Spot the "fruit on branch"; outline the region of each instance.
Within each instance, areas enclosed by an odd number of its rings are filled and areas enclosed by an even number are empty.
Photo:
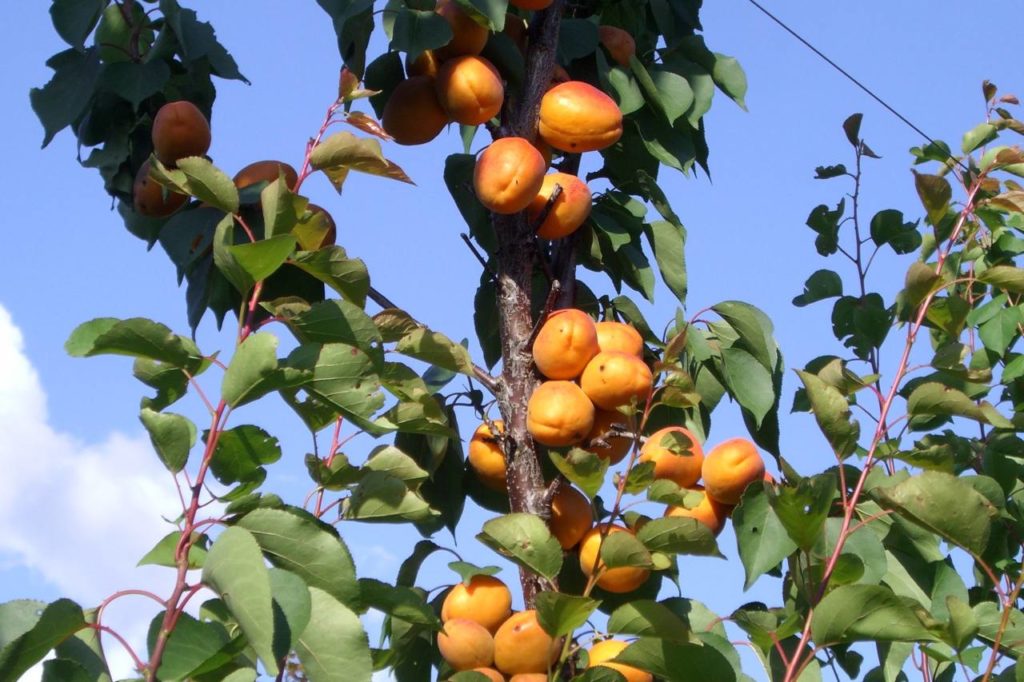
[[[170,215],[187,203],[188,197],[163,186],[149,177],[150,165],[148,159],[142,165],[136,175],[133,185],[133,207],[135,212],[143,216],[156,217],[165,217]]]
[[[507,682],[548,682],[548,675],[545,673],[524,673],[511,676]]]
[[[165,103],[158,111],[154,119],[151,133],[155,156],[165,165],[172,166],[180,159],[192,156],[204,156],[209,149],[211,142],[211,132],[209,122],[202,112],[191,102],[183,100]]]
[[[597,571],[599,575],[596,584],[604,590],[615,593],[624,593],[634,591],[647,580],[650,574],[649,570],[641,567],[625,566],[610,568],[606,568],[604,563],[600,558],[600,549],[603,542],[601,534],[607,528],[607,536],[622,532],[633,533],[633,531],[623,526],[612,524],[604,523],[596,526],[589,531],[581,541],[579,548],[579,559],[582,572],[589,578]]]
[[[492,682],[505,682],[505,677],[500,672],[493,668],[487,667],[481,667],[479,668],[474,668],[473,671],[478,672],[486,676]]]
[[[239,190],[263,182],[271,183],[279,179],[279,172],[283,172],[286,187],[290,190],[294,188],[298,180],[297,172],[290,164],[273,160],[265,160],[251,163],[240,170],[233,178],[234,183]]]
[[[684,517],[693,518],[708,527],[716,536],[723,530],[726,520],[730,517],[733,507],[718,502],[708,496],[702,486],[698,486],[689,492],[700,493],[700,501],[690,507],[678,506],[669,506],[666,510],[664,517]]]
[[[613,425],[619,425],[623,431],[630,431],[629,419],[618,410],[610,410],[596,409],[594,423],[591,431],[587,436],[583,445],[589,451],[608,461],[610,465],[614,465],[623,460],[633,446],[634,440],[631,436],[618,435],[612,429]],[[594,442],[596,440],[602,441],[600,443]]]
[[[579,444],[592,429],[594,417],[594,405],[578,385],[569,381],[548,381],[541,384],[530,397],[527,408],[527,428],[532,437],[540,444],[552,447],[559,447]]]
[[[536,611],[531,609],[515,613],[503,623],[494,636],[494,662],[496,667],[505,674],[542,673],[558,658],[561,643],[553,638],[542,628],[537,619]]]
[[[437,96],[433,78],[428,76],[414,76],[399,83],[392,92],[382,112],[381,121],[384,130],[401,145],[413,145],[424,144],[434,139],[450,121]]]
[[[527,209],[529,218],[532,222],[536,221],[544,210],[556,186],[560,187],[561,191],[544,220],[537,228],[537,235],[542,238],[551,240],[565,237],[576,231],[589,217],[592,205],[590,190],[586,183],[575,175],[561,172],[555,172],[545,176],[540,190]]]
[[[601,321],[596,323],[596,328],[600,350],[605,351],[618,351],[633,355],[639,358],[643,357],[644,344],[641,335],[632,325],[614,321]]]
[[[633,355],[617,351],[602,351],[591,359],[580,376],[580,386],[584,392],[596,406],[608,410],[628,405],[635,399],[641,402],[645,401],[653,385],[653,375],[643,360]]]
[[[636,44],[632,35],[621,28],[607,25],[598,26],[598,34],[600,43],[607,51],[613,60],[622,66],[628,67],[630,63],[630,58],[636,54]]]
[[[593,524],[593,509],[589,500],[582,493],[565,483],[558,490],[551,500],[551,517],[549,521],[549,526],[552,534],[559,542],[563,549],[567,550],[577,545]]]
[[[491,633],[477,622],[466,618],[454,618],[444,622],[442,631],[437,633],[437,645],[442,657],[457,671],[489,666],[494,662],[495,640]]]
[[[478,199],[487,209],[500,214],[513,214],[525,209],[540,190],[546,169],[546,165],[539,151],[525,139],[518,137],[505,137],[495,141],[484,150],[477,159],[474,169],[473,184]]]
[[[486,575],[473,575],[468,582],[461,582],[454,586],[442,603],[441,618],[444,623],[454,619],[466,619],[473,620],[490,632],[494,633],[511,614],[512,595],[505,583],[498,578]]]
[[[507,491],[506,470],[506,457],[496,436],[504,431],[504,423],[500,419],[492,422],[499,434],[493,432],[487,423],[481,424],[476,430],[470,440],[467,459],[482,484],[491,489],[499,491]]]
[[[652,682],[653,678],[651,674],[631,666],[617,663],[607,662],[620,654],[624,649],[628,647],[630,643],[620,640],[609,639],[594,643],[588,653],[589,662],[587,667],[603,666],[617,671],[629,682]]]
[[[446,61],[438,70],[436,84],[439,101],[452,120],[463,125],[479,125],[491,120],[499,113],[504,99],[504,88],[501,77],[496,68],[486,59],[475,56],[465,56]]]
[[[541,101],[538,132],[543,139],[556,149],[571,153],[579,153],[604,149],[618,141],[622,133],[622,113],[615,101],[602,91],[582,81],[568,81],[554,86],[546,92]]]
[[[479,55],[486,44],[490,33],[488,28],[478,23],[453,0],[439,0],[434,11],[446,20],[452,29],[453,37],[448,44],[435,50],[435,55],[439,61],[443,62],[454,57],[468,55]]]
[[[415,60],[409,60],[407,55],[405,66],[407,76],[411,78],[415,76],[425,76],[436,77],[439,69],[440,63],[434,52],[430,50],[426,50],[419,55]]]
[[[570,380],[579,376],[588,363],[599,351],[595,322],[583,311],[571,308],[553,311],[544,321],[533,343],[532,352],[534,361],[541,374],[550,379]]]
[[[131,47],[132,34],[138,26],[137,52],[140,57],[148,51],[154,41],[154,31],[140,3],[133,3],[130,24],[125,18],[122,9],[125,5],[121,3],[111,3],[104,11],[97,26],[94,43],[99,47],[100,60],[106,63],[126,62],[132,60]]]
[[[707,495],[721,503],[729,505],[737,505],[745,489],[750,483],[764,479],[765,465],[755,445],[745,438],[733,438],[719,444],[709,451],[703,463],[702,472]]]
[[[692,488],[701,478],[704,459],[703,450],[695,434],[683,426],[669,426],[661,429],[652,434],[643,445],[640,455],[640,462],[654,462],[654,478],[671,480],[682,488]],[[690,442],[687,444],[676,444],[670,434],[678,434]]]

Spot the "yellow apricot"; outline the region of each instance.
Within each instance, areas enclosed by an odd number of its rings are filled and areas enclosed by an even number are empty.
[[[562,485],[552,499],[550,520],[549,525],[552,535],[558,540],[563,549],[569,549],[576,545],[593,525],[593,510],[590,502],[582,493],[567,485]]]
[[[642,358],[644,345],[641,335],[632,325],[610,320],[597,322],[596,327],[599,347],[603,351],[620,351]]]
[[[603,542],[601,535],[602,531],[607,527],[607,535],[623,532],[632,533],[633,531],[623,526],[604,523],[596,526],[589,531],[580,542],[579,551],[580,569],[588,578],[594,574],[595,570],[599,572],[600,576],[597,581],[597,585],[607,591],[615,593],[623,593],[630,592],[636,589],[648,579],[650,571],[644,568],[629,566],[624,566],[606,569],[604,562],[600,560],[600,548]]]
[[[500,491],[507,491],[506,470],[506,457],[496,436],[485,422],[478,427],[471,438],[468,448],[468,461],[480,480],[486,487]],[[493,423],[499,434],[504,431],[504,422],[496,419]]]
[[[619,640],[607,639],[593,644],[588,653],[589,660],[588,667],[603,666],[617,671],[629,682],[652,682],[653,676],[649,673],[628,665],[608,662],[620,654],[623,650],[629,646],[628,642]]]
[[[437,646],[443,658],[457,671],[469,670],[474,668],[490,666],[494,661],[495,645],[494,638],[488,630],[475,621],[464,618],[454,618],[445,622],[442,631],[437,634]]]
[[[567,381],[548,381],[542,383],[532,394],[528,403],[527,428],[533,438],[540,444],[552,447],[573,445],[581,442],[593,427],[594,406],[577,384]]]
[[[478,23],[453,0],[439,0],[434,11],[444,18],[449,24],[453,33],[453,38],[448,44],[435,50],[435,55],[440,62],[459,56],[480,54],[487,42],[489,35],[489,30],[484,26]]]
[[[645,401],[652,387],[653,375],[645,363],[634,355],[615,351],[602,351],[592,358],[584,369],[580,377],[580,385],[585,394],[600,408],[609,409],[627,405],[634,399]]]
[[[475,56],[465,56],[449,60],[442,65],[437,73],[436,84],[439,101],[453,121],[465,125],[477,125],[487,122],[498,114],[504,100],[504,88],[501,77],[496,68],[486,59]]]
[[[543,323],[533,343],[532,353],[534,361],[541,374],[550,379],[574,379],[581,373],[588,363],[599,351],[595,325],[590,316],[578,309],[568,308],[552,312]]]
[[[536,195],[542,186],[546,165],[539,151],[525,139],[518,137],[505,137],[495,141],[480,154],[474,168],[474,189],[480,202],[491,211],[501,214],[513,214],[525,209]]]
[[[704,458],[703,451],[696,434],[682,426],[669,426],[656,431],[648,438],[641,450],[640,462],[654,462],[654,478],[671,480],[682,488],[691,488],[700,480]],[[663,443],[665,437],[672,433],[678,433],[689,440],[691,444],[686,450],[687,455],[681,452],[685,448],[679,447],[680,452],[675,452]]]
[[[703,463],[702,472],[707,495],[721,503],[729,505],[738,504],[743,493],[747,486],[754,481],[763,480],[765,472],[765,465],[755,445],[745,438],[733,438],[717,445],[708,454]]]
[[[476,575],[471,577],[468,583],[460,582],[448,593],[442,605],[441,616],[443,622],[458,618],[473,620],[492,633],[511,615],[511,592],[505,583],[498,578],[486,575]]]
[[[384,130],[401,145],[414,145],[423,144],[434,139],[449,122],[449,118],[437,98],[433,78],[428,76],[414,76],[399,83],[392,92],[382,112],[381,121]]]
[[[499,628],[494,637],[494,662],[496,667],[505,674],[542,673],[558,658],[560,651],[560,642],[552,638],[540,625],[535,611],[531,609],[515,613]]]
[[[701,495],[698,503],[690,507],[678,506],[669,506],[665,512],[664,517],[684,517],[693,518],[706,526],[717,536],[724,528],[725,522],[731,514],[732,506],[722,504],[709,497],[701,486],[697,486],[694,490],[700,491]]]
[[[575,175],[559,172],[545,175],[540,191],[527,208],[529,220],[536,221],[544,210],[556,186],[561,188],[560,194],[555,200],[543,222],[537,228],[537,235],[542,238],[552,240],[565,237],[576,231],[590,215],[592,204],[590,190],[586,183]]]
[[[629,430],[629,421],[626,416],[616,410],[610,410],[596,409],[594,423],[591,431],[586,437],[583,445],[589,451],[594,453],[603,459],[607,459],[610,465],[614,465],[622,461],[632,448],[634,441],[632,437],[614,435],[612,424],[620,424],[624,430]],[[604,444],[599,444],[592,442],[596,439],[602,440]]]
[[[478,672],[488,677],[491,682],[505,682],[505,677],[500,672],[493,668],[487,667],[473,668],[473,671]]]
[[[603,149],[617,142],[622,133],[622,113],[618,106],[607,94],[582,81],[568,81],[554,86],[547,91],[541,101],[538,132],[543,139],[557,149],[571,153],[578,153]]]

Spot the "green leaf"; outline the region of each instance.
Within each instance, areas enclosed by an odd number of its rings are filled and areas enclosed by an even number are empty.
[[[136,359],[133,365],[133,376],[146,385],[156,389],[156,395],[152,397],[146,397],[142,399],[142,407],[158,411],[163,410],[186,394],[189,382],[189,376],[179,368],[163,363],[140,357]]]
[[[389,473],[381,471],[369,471],[363,477],[349,499],[348,518],[370,521],[379,521],[390,522],[402,519],[416,521],[423,521],[434,515],[428,503],[410,489],[403,480]]]
[[[52,649],[86,626],[86,620],[81,607],[67,599],[60,599],[44,606],[41,602],[15,601],[0,605],[0,680],[15,680],[44,658]]]
[[[830,270],[822,269],[814,272],[805,283],[803,293],[792,300],[793,306],[802,307],[821,300],[842,296],[843,290],[842,281],[838,274]]]
[[[253,481],[262,481],[265,474],[263,466],[277,461],[281,458],[282,450],[278,440],[259,427],[252,425],[241,425],[220,432],[210,463],[210,469],[217,479],[224,484]],[[206,433],[203,440],[209,437]]]
[[[457,4],[471,16],[478,23],[485,26],[495,32],[501,32],[504,28],[508,4],[507,0],[456,0]]]
[[[722,653],[710,646],[650,638],[641,638],[629,646],[612,660],[645,670],[669,682],[691,682],[694,677],[694,671],[699,671],[700,682],[737,682],[737,676],[732,666]]]
[[[246,273],[252,281],[261,281],[266,279],[280,268],[295,249],[297,241],[293,235],[279,235],[268,239],[229,246],[228,250],[236,262]]]
[[[181,532],[173,531],[166,535],[145,555],[139,561],[137,565],[155,565],[176,568],[177,564],[175,552],[181,537]],[[188,568],[193,569],[202,568],[208,553],[206,547],[209,539],[204,535],[193,534],[193,541],[189,548],[188,559]]]
[[[913,170],[916,190],[927,213],[929,224],[936,225],[944,217],[948,209],[952,196],[952,189],[949,183],[943,176],[921,174]]]
[[[154,61],[138,63],[130,61],[119,61],[119,62],[107,64],[100,74],[99,85],[127,101],[136,109],[145,100],[162,91],[171,77],[171,70],[165,61]]]
[[[279,568],[273,568],[269,570],[275,620],[274,627],[274,651],[280,661],[292,651],[300,636],[305,630],[309,622],[311,611],[311,598],[307,585],[298,575]]]
[[[714,535],[708,527],[693,518],[667,517],[648,521],[635,535],[650,551],[664,553],[721,557]]]
[[[979,125],[964,134],[962,141],[962,150],[966,155],[994,140],[998,137],[998,129],[993,125],[986,122]]]
[[[194,370],[202,363],[202,356],[192,340],[174,334],[168,327],[144,318],[131,318],[124,320],[113,318],[98,318],[77,326],[65,344],[65,349],[72,357],[87,357],[104,354],[124,355],[151,359],[179,368]]]
[[[826,383],[816,375],[805,371],[797,370],[797,373],[804,385],[811,409],[822,432],[837,455],[844,458],[856,450],[860,434],[860,423],[853,419],[847,398],[836,388]]]
[[[187,462],[189,453],[196,440],[197,432],[195,424],[190,420],[183,416],[171,413],[161,413],[144,407],[140,413],[140,419],[147,430],[154,448],[167,469],[173,473],[177,473],[182,470]]]
[[[54,0],[49,10],[52,22],[59,36],[72,47],[83,51],[85,41],[97,24],[106,4],[106,0]]]
[[[372,608],[409,623],[425,626],[435,630],[441,629],[441,622],[434,610],[425,600],[421,592],[409,587],[398,585],[391,585],[372,578],[360,578],[359,583],[363,604],[368,608]]]
[[[201,621],[186,613],[182,612],[168,638],[167,642],[158,672],[158,679],[174,680],[187,678],[190,673],[216,654],[228,642],[228,636],[222,629],[208,622]],[[155,643],[158,634],[163,623],[164,612],[160,612],[150,623],[149,634],[150,641]]]
[[[649,77],[655,88],[661,108],[664,112],[669,123],[674,123],[681,117],[688,112],[694,101],[694,94],[686,78],[669,70],[654,65],[649,72]]]
[[[226,214],[215,227],[213,241],[213,259],[217,269],[239,292],[245,294],[252,288],[255,283],[245,270],[236,260],[231,251],[235,241],[235,217],[230,214]]]
[[[534,607],[537,611],[538,620],[542,628],[550,635],[555,638],[571,635],[574,631],[583,626],[602,602],[587,597],[577,596],[556,592],[544,591],[536,595]]]
[[[394,17],[394,24],[391,37],[391,49],[407,53],[410,60],[414,60],[427,50],[431,50],[448,44],[453,39],[453,31],[447,20],[433,11],[422,11],[400,6]]]
[[[607,628],[609,632],[637,635],[643,637],[655,637],[676,642],[685,643],[690,641],[690,626],[667,606],[653,600],[639,599],[625,603],[612,612],[609,618]]]
[[[336,189],[340,192],[349,171],[353,170],[389,178],[410,184],[414,184],[401,168],[384,157],[379,140],[371,138],[359,138],[347,131],[331,135],[317,146],[310,157],[312,167],[325,173]],[[444,24],[445,19],[438,17]]]
[[[468,351],[464,346],[456,343],[441,333],[432,331],[424,327],[420,327],[399,340],[395,348],[396,352],[418,359],[444,369],[472,376],[473,372],[473,364]]]
[[[332,245],[313,251],[299,252],[293,255],[291,263],[308,274],[323,282],[333,289],[347,301],[361,308],[365,306],[365,302],[370,286],[369,275],[365,264],[362,260],[348,257],[346,251],[341,247]]]
[[[715,83],[723,92],[737,103],[742,109],[746,110],[745,99],[747,84],[745,73],[736,59],[719,53],[715,53],[715,61],[711,73]]]
[[[792,539],[805,551],[810,551],[820,538],[823,525],[831,509],[832,503],[837,495],[837,480],[830,474],[820,474],[815,476],[801,479],[795,487],[781,486],[774,498],[768,496],[773,509]]]
[[[274,621],[270,578],[260,548],[252,534],[240,527],[230,527],[218,536],[209,551],[202,573],[203,582],[221,597],[264,666],[268,674],[276,675],[278,670],[273,648]]]
[[[903,212],[893,209],[881,210],[873,216],[870,225],[870,232],[872,240],[880,247],[888,244],[896,254],[905,254],[912,253],[920,247],[922,240],[921,236],[917,229],[918,221],[910,222],[905,222]]]
[[[568,453],[563,454],[553,449],[548,449],[548,454],[557,469],[571,482],[579,487],[592,500],[603,484],[609,465],[608,460],[602,458],[590,451],[579,448],[571,448]]]
[[[685,261],[685,253],[686,233],[681,224],[674,224],[668,221],[652,221],[645,230],[649,239],[663,280],[681,304],[685,304],[688,288]]]
[[[318,520],[303,510],[289,507],[282,509],[255,509],[237,520],[238,526],[249,531],[273,565],[296,574],[310,586],[323,590],[337,600],[353,609],[362,608],[355,567],[347,546],[334,528]]]
[[[550,579],[557,575],[562,565],[562,549],[557,540],[553,537],[544,521],[537,516],[525,513],[513,513],[492,519],[484,523],[482,530],[477,536],[478,540],[514,562]]]
[[[651,554],[642,542],[631,532],[613,532],[606,535],[603,539],[600,546],[600,562],[608,569],[624,567],[653,568],[654,566]]]
[[[739,301],[724,301],[715,305],[711,309],[721,316],[736,331],[743,346],[751,354],[769,371],[774,370],[777,360],[778,347],[773,338],[773,324],[765,313],[751,304]]]
[[[997,265],[989,267],[975,276],[980,281],[993,285],[994,288],[1017,294],[1024,293],[1024,269],[1007,265]]]
[[[946,598],[946,604],[949,615],[948,631],[950,639],[949,644],[959,651],[966,648],[974,639],[978,633],[979,627],[977,620],[969,604],[955,596],[951,595]]]
[[[922,621],[923,608],[909,599],[898,597],[887,587],[876,585],[842,585],[829,592],[816,606],[811,627],[812,638],[819,646],[834,643],[853,641],[934,641],[935,637],[931,634]]]
[[[309,587],[312,606],[310,619],[295,648],[305,673],[311,682],[370,682],[373,670],[372,660],[367,636],[357,615],[326,592],[316,587]]]
[[[186,188],[189,194],[200,200],[228,213],[237,213],[239,208],[239,197],[237,188],[229,176],[215,166],[208,160],[202,157],[186,157],[176,161],[177,168],[186,178]]]
[[[780,562],[798,549],[770,503],[763,485],[754,484],[747,487],[739,505],[733,510],[732,521],[736,536],[739,555],[744,566],[746,578],[744,589],[748,589],[760,575],[776,567]]]
[[[975,402],[962,392],[937,382],[926,382],[916,386],[906,401],[909,415],[959,416],[990,424],[998,428],[1013,428],[1011,422],[997,412],[993,406],[986,401]]]
[[[835,210],[829,210],[828,206],[822,204],[812,209],[805,224],[818,234],[815,241],[815,246],[818,253],[823,256],[828,256],[838,252],[840,223],[844,214],[845,200],[840,200]]]
[[[765,417],[772,409],[776,401],[774,380],[770,371],[751,354],[744,350],[734,347],[721,349],[723,372],[727,387],[740,405],[751,413],[757,426],[760,427]]]
[[[43,125],[44,135],[42,147],[46,147],[56,134],[79,119],[91,101],[100,70],[99,49],[95,47],[82,51],[71,49],[55,54],[47,60],[46,65],[56,73],[43,88],[32,88],[30,92],[30,100],[32,108]]]
[[[250,335],[239,345],[224,375],[221,391],[223,400],[232,408],[256,399],[267,391],[260,392],[265,383],[277,370],[278,362],[276,353],[278,338],[272,334],[265,332],[260,332]]]
[[[286,362],[288,366],[313,372],[312,381],[303,385],[304,390],[355,419],[366,420],[384,404],[384,397],[380,390],[380,379],[374,372],[374,364],[371,358],[356,347],[341,343],[325,344],[303,344],[289,355]],[[362,428],[368,428],[367,424],[361,424]]]

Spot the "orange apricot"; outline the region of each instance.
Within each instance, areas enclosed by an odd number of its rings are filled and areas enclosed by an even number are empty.
[[[523,137],[505,137],[495,141],[482,152],[476,161],[473,180],[475,192],[481,203],[490,210],[500,214],[514,214],[526,208],[541,188],[546,168],[544,160],[539,151]]]
[[[407,54],[406,63],[406,73],[408,77],[419,76],[425,76],[436,77],[440,64],[434,52],[430,50],[426,50],[419,55],[415,60],[409,60]]]
[[[477,622],[464,618],[454,618],[445,622],[442,630],[437,635],[437,645],[442,657],[457,671],[470,670],[474,668],[490,666],[494,662],[495,642],[491,633]]]
[[[605,409],[612,409],[629,404],[634,398],[642,402],[646,399],[652,387],[653,377],[651,371],[641,359],[629,354],[617,351],[602,351],[592,358],[584,369],[580,377],[580,387],[596,406]]]
[[[506,458],[496,435],[485,422],[477,428],[470,440],[467,459],[479,479],[485,486],[494,490],[507,491],[506,472]],[[500,434],[504,429],[503,421],[497,420],[492,423]]]
[[[188,197],[163,186],[149,177],[150,164],[147,159],[139,169],[134,180],[132,194],[134,211],[140,215],[152,217],[166,217],[177,211],[188,201]]]
[[[461,582],[454,586],[442,603],[441,618],[443,622],[458,618],[473,620],[492,633],[511,615],[511,592],[504,582],[494,576],[482,575],[474,575],[467,583]]]
[[[436,5],[435,12],[444,18],[449,24],[453,33],[453,38],[448,44],[435,50],[435,55],[439,61],[443,62],[454,57],[468,55],[479,55],[486,44],[490,33],[488,28],[478,23],[453,0],[439,0]]]
[[[579,559],[582,572],[589,578],[596,570],[599,574],[597,585],[607,591],[615,593],[624,593],[633,591],[646,581],[650,573],[648,569],[631,566],[624,566],[606,569],[604,563],[600,559],[600,548],[603,542],[601,535],[602,531],[607,528],[606,535],[622,532],[634,532],[624,526],[604,524],[593,527],[581,540],[579,548]]]
[[[599,347],[603,351],[620,351],[642,358],[644,345],[641,335],[632,325],[609,320],[597,322],[596,326]]]
[[[684,517],[693,518],[706,526],[717,536],[724,528],[726,520],[730,517],[733,507],[718,502],[707,496],[706,492],[703,487],[698,486],[692,490],[700,492],[700,501],[691,507],[677,506],[669,506],[664,513],[664,517]]]
[[[632,447],[634,441],[632,437],[616,435],[612,428],[612,424],[620,424],[624,430],[629,430],[629,421],[626,416],[616,410],[610,410],[596,409],[594,423],[591,432],[586,436],[583,446],[589,451],[608,461],[610,465],[615,465],[624,459]],[[602,441],[602,443],[596,443],[594,439]]]
[[[640,462],[654,462],[654,478],[671,480],[682,488],[691,488],[700,480],[704,459],[703,450],[697,437],[694,433],[682,426],[669,426],[656,431],[648,438],[640,452]],[[667,436],[674,433],[678,433],[690,441],[690,445],[675,447]],[[663,442],[667,440],[671,442],[667,445]]]
[[[738,504],[743,493],[747,486],[754,481],[763,480],[765,471],[765,465],[755,445],[745,438],[733,438],[719,444],[708,453],[703,464],[702,473],[707,495],[720,503],[731,505]]]
[[[612,60],[623,66],[629,67],[631,57],[636,54],[636,44],[632,35],[621,28],[607,25],[598,26],[599,41],[608,52]]]
[[[559,542],[563,549],[569,549],[576,545],[593,525],[593,511],[590,501],[579,491],[567,485],[562,485],[552,499],[549,526],[552,533]]]
[[[543,323],[534,341],[532,352],[534,361],[541,374],[550,379],[574,379],[581,373],[588,363],[599,351],[595,325],[590,316],[578,309],[568,308],[553,311]]]
[[[491,682],[505,682],[505,677],[500,672],[493,668],[487,667],[473,668],[473,671],[478,672],[488,677]]]
[[[543,222],[537,227],[537,235],[542,238],[551,240],[565,237],[576,231],[590,215],[592,205],[590,190],[586,183],[575,175],[559,172],[545,175],[540,191],[534,198],[527,209],[530,220],[535,221],[543,211],[556,186],[561,188],[560,194],[555,200]]]
[[[592,428],[594,416],[594,406],[576,383],[568,381],[548,381],[542,383],[532,394],[528,403],[527,428],[533,438],[543,445],[554,447],[573,445],[582,441]]]
[[[589,660],[588,667],[603,666],[617,671],[629,682],[652,682],[653,676],[649,673],[628,665],[608,662],[613,659],[629,646],[629,643],[621,640],[608,639],[593,644],[588,653]]]
[[[165,165],[172,166],[181,158],[206,155],[211,143],[211,132],[209,122],[205,116],[195,105],[188,101],[181,100],[164,104],[158,111],[153,121],[152,138],[155,156]]]
[[[548,682],[548,675],[545,673],[520,673],[512,676],[507,682]]]
[[[283,172],[286,187],[293,189],[298,179],[297,171],[290,165],[283,162],[271,160],[253,162],[244,167],[234,176],[233,181],[239,190],[263,182],[271,183],[279,179],[279,172]]]
[[[561,643],[553,638],[542,628],[537,619],[536,611],[531,609],[516,613],[506,620],[494,635],[494,665],[505,674],[543,673],[557,659],[560,652]]]
[[[496,68],[486,59],[475,56],[465,56],[452,59],[441,65],[436,77],[436,87],[440,103],[454,121],[464,125],[478,125],[488,121],[498,114],[504,100],[504,88],[501,77]]]
[[[382,112],[381,121],[384,130],[401,145],[414,145],[423,144],[434,139],[448,123],[450,119],[438,100],[434,85],[434,79],[428,76],[414,76],[403,81],[393,90]]]
[[[557,149],[572,153],[578,153],[603,149],[617,142],[622,133],[622,112],[612,98],[600,90],[582,81],[568,81],[554,86],[546,92],[541,101],[538,132],[543,139]]]

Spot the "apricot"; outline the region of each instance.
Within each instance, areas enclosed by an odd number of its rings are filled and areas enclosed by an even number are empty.
[[[573,445],[581,442],[593,427],[594,413],[594,406],[584,392],[575,383],[568,381],[548,381],[542,383],[532,394],[528,403],[527,428],[533,438],[542,445],[556,447]]]
[[[137,49],[137,56],[141,56],[147,52],[152,45],[155,33],[143,7],[138,3],[132,4],[131,21],[126,20],[126,6],[119,3],[112,3],[104,10],[96,29],[95,43],[99,48],[100,59],[106,63],[126,62],[132,59],[132,42],[134,33]]]
[[[476,194],[481,203],[491,211],[501,214],[514,214],[526,208],[537,194],[542,186],[546,165],[539,151],[525,139],[518,137],[505,137],[495,141],[482,152],[475,163],[473,183]]]
[[[594,423],[591,431],[585,438],[584,447],[589,451],[608,461],[610,465],[615,465],[624,459],[632,447],[634,441],[632,437],[615,435],[611,429],[613,424],[621,424],[625,431],[629,429],[628,419],[621,413],[616,410],[610,410],[596,409]],[[604,445],[592,442],[596,439],[603,441]]]
[[[494,490],[507,491],[506,470],[506,457],[494,433],[485,422],[477,428],[470,440],[467,459],[479,479],[485,486]],[[503,433],[504,425],[501,420],[492,422],[499,433]]]
[[[139,169],[134,180],[132,193],[134,211],[140,215],[152,217],[165,217],[174,213],[188,201],[188,197],[166,188],[149,177],[150,165],[149,161],[145,161]]]
[[[641,359],[629,354],[617,351],[602,351],[592,358],[580,375],[580,386],[593,403],[602,409],[612,409],[630,404],[632,399],[645,400],[652,388],[653,378],[651,371]]]
[[[599,89],[580,81],[568,81],[554,86],[547,91],[541,101],[538,131],[541,137],[553,147],[566,152],[578,153],[603,149],[615,143],[622,136],[622,113],[613,99]]]
[[[532,352],[534,361],[542,375],[550,379],[574,379],[581,373],[588,363],[599,351],[595,325],[590,316],[578,309],[569,308],[553,311],[543,323],[534,341]]]
[[[631,34],[621,28],[607,25],[598,26],[599,41],[608,52],[612,60],[623,66],[628,67],[630,63],[630,58],[636,54],[636,43]]]
[[[495,632],[511,613],[511,592],[504,582],[494,576],[482,575],[474,575],[468,583],[460,582],[448,593],[442,605],[441,618],[443,622],[458,618],[473,620],[490,632]]]
[[[644,346],[643,340],[640,334],[632,325],[614,321],[601,321],[596,323],[596,328],[599,346],[602,351],[620,351],[642,358]]]
[[[703,487],[698,486],[693,490],[700,491],[700,501],[692,507],[676,506],[669,506],[666,510],[664,517],[686,517],[695,519],[709,528],[716,536],[723,530],[725,523],[732,511],[732,506],[722,504],[708,497]]]
[[[209,122],[202,112],[191,102],[182,100],[166,103],[158,111],[154,119],[151,133],[155,156],[165,165],[172,166],[181,158],[206,155],[211,143],[211,132]]]
[[[449,118],[437,97],[433,78],[428,76],[414,76],[403,81],[393,90],[382,112],[381,121],[383,127],[399,144],[406,145],[424,144],[434,139],[449,122]]]
[[[640,452],[640,462],[654,462],[654,478],[672,480],[682,488],[691,488],[700,480],[704,458],[703,451],[696,435],[686,428],[679,426],[670,426],[658,430],[647,439]],[[679,447],[677,452],[662,443],[670,433],[679,433],[690,441],[690,447]]]
[[[745,489],[752,482],[763,479],[765,472],[765,465],[755,445],[745,438],[733,438],[719,444],[708,453],[704,461],[702,471],[707,495],[720,503],[730,505],[738,504]]]
[[[447,45],[434,50],[435,55],[440,63],[458,56],[473,55],[479,55],[485,46],[489,36],[489,30],[484,26],[478,23],[453,0],[439,0],[434,11],[444,18],[452,28],[453,38]]]
[[[283,162],[271,160],[265,160],[251,163],[240,170],[233,178],[234,183],[239,190],[263,182],[271,183],[279,179],[279,172],[283,172],[285,184],[290,189],[294,188],[298,180],[297,171],[290,165]]]
[[[586,183],[575,175],[559,172],[555,172],[545,176],[540,190],[527,209],[530,220],[536,221],[544,210],[557,184],[562,189],[544,220],[537,228],[537,235],[542,238],[551,240],[565,237],[576,231],[590,215],[592,205],[590,190]]]
[[[442,657],[457,671],[490,666],[494,662],[495,641],[491,633],[477,622],[466,618],[454,618],[445,622],[442,630],[437,635],[437,645]]]
[[[588,653],[589,660],[588,667],[603,666],[617,671],[629,682],[652,682],[653,676],[649,673],[628,665],[607,662],[619,655],[624,649],[628,647],[630,643],[620,640],[607,639],[593,644]]]
[[[604,523],[594,527],[581,540],[579,548],[579,559],[582,572],[589,578],[596,570],[599,574],[596,584],[607,592],[622,593],[630,592],[636,589],[648,579],[650,570],[639,567],[625,566],[606,569],[604,563],[600,559],[600,550],[603,540],[601,536],[602,531],[607,527],[607,535],[622,532],[632,533],[633,531],[623,526]]]
[[[509,0],[509,4],[521,9],[528,10],[541,10],[546,8],[552,4],[553,0]]]
[[[477,125],[487,122],[498,114],[504,100],[504,88],[501,77],[496,68],[486,59],[475,56],[463,56],[445,62],[438,71],[435,83],[440,103],[454,121],[464,125]]]
[[[474,668],[473,671],[478,672],[488,677],[493,682],[505,682],[505,677],[499,672],[496,669],[488,667],[481,667],[479,668]]]
[[[494,636],[494,662],[496,667],[505,674],[542,673],[559,657],[561,645],[542,628],[537,619],[536,611],[531,609],[515,613],[504,622]]]
[[[507,682],[548,682],[548,675],[545,673],[523,673],[521,674],[513,675]]]
[[[408,77],[421,76],[425,76],[436,77],[440,64],[434,52],[430,50],[426,50],[419,55],[415,60],[410,61],[407,54],[406,65],[406,73]]]
[[[552,499],[549,526],[552,533],[559,542],[563,549],[570,549],[576,545],[593,525],[593,510],[590,502],[582,493],[567,485],[562,485]]]

